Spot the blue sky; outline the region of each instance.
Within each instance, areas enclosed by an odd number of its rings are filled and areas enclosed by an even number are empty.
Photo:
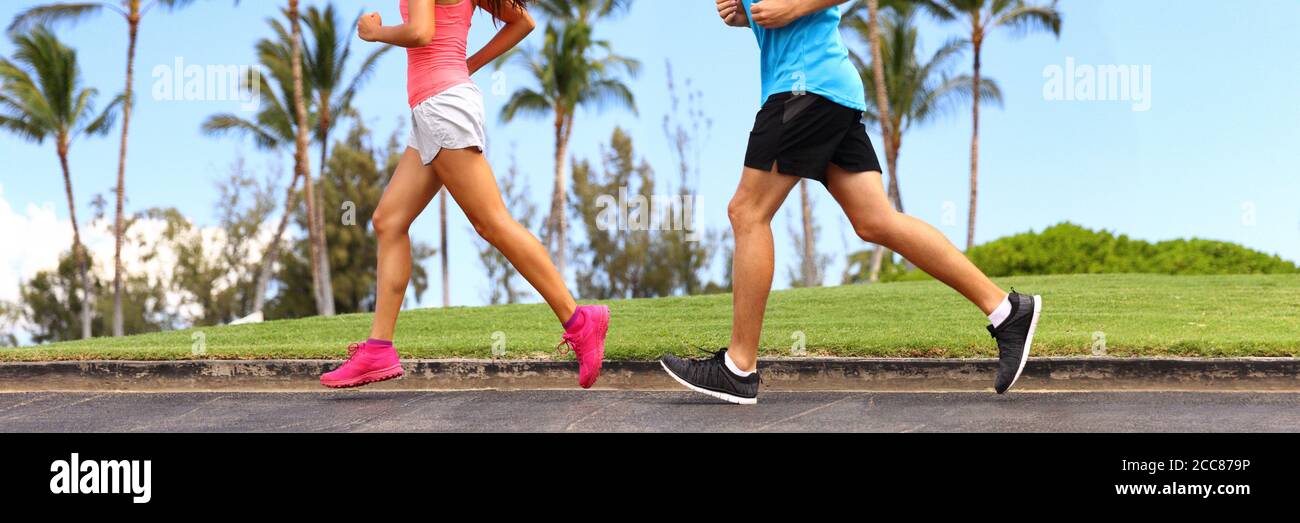
[[[1229,240],[1300,262],[1300,69],[1295,51],[1300,48],[1300,4],[1291,0],[1253,0],[1235,3],[1230,13],[1208,0],[1063,0],[1064,26],[1060,41],[1039,33],[1022,39],[999,33],[986,44],[984,72],[1001,83],[1006,107],[985,109],[982,116],[979,242],[1068,220],[1149,240],[1194,237]],[[640,0],[625,16],[601,25],[599,31],[622,54],[642,60],[643,73],[631,83],[641,111],[580,112],[572,153],[593,160],[616,124],[630,130],[638,150],[664,179],[676,177],[661,121],[668,108],[664,65],[670,60],[679,83],[688,78],[700,91],[714,126],[703,147],[698,209],[704,227],[726,228],[725,205],[739,177],[746,138],[759,102],[757,47],[749,31],[722,26],[710,0]],[[203,225],[211,223],[216,196],[212,186],[236,155],[287,174],[290,159],[256,152],[248,142],[202,137],[198,126],[208,115],[239,109],[233,102],[164,102],[151,99],[152,68],[182,59],[188,64],[252,64],[254,42],[270,33],[265,22],[280,2],[257,0],[233,9],[226,1],[207,1],[175,14],[151,12],[142,29],[136,77],[139,101],[132,128],[128,173],[129,211],[174,205]],[[899,167],[906,210],[940,227],[958,246],[964,242],[970,133],[968,108],[905,135]],[[1072,58],[1076,64],[1151,66],[1151,110],[1135,113],[1128,102],[1069,102],[1044,99],[1044,69]],[[0,195],[18,215],[40,205],[67,219],[54,148],[0,135]],[[496,118],[505,97],[493,94],[490,75],[476,77],[487,97],[491,159],[500,172],[508,167],[512,147],[540,208],[547,200],[553,163],[549,125],[540,119],[503,124]],[[106,93],[120,91],[126,35],[121,18],[107,13],[59,36],[78,49],[86,82]],[[407,118],[404,53],[389,53],[356,104],[382,138]],[[76,143],[71,159],[79,212],[88,214],[92,195],[109,191],[115,176],[117,137]],[[474,252],[473,234],[460,212],[453,212],[453,304],[481,304],[486,283]],[[824,230],[820,248],[834,258],[827,283],[838,282],[845,250],[862,247],[829,197],[817,188],[817,216]],[[784,210],[777,220],[778,286],[784,286],[793,254]],[[397,1],[337,1],[348,17],[364,9],[380,11],[390,23],[397,18]],[[956,34],[957,27],[923,23],[922,37],[927,52]],[[436,214],[430,212],[415,225],[413,235],[429,243],[436,242]],[[469,42],[474,50],[491,36],[492,24],[480,15]],[[19,0],[0,5],[0,21],[8,21],[20,9],[43,2]],[[506,68],[508,91],[528,81],[523,71]],[[441,293],[436,282],[424,299],[430,305]],[[13,45],[4,40],[0,52],[9,57]],[[970,67],[966,56],[954,73]],[[2,278],[18,278],[12,266]],[[527,40],[539,44],[541,30]]]

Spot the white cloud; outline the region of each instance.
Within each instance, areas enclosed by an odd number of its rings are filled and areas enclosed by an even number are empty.
[[[4,193],[4,187],[0,184],[0,245],[6,246],[0,252],[0,301],[15,302],[19,296],[19,285],[41,271],[56,268],[60,255],[71,250],[72,228],[65,209],[56,209],[56,203],[30,204],[21,212],[14,210]],[[175,253],[166,248],[160,248],[152,260],[145,261],[141,259],[147,249],[142,244],[152,246],[162,235],[167,225],[162,220],[140,219],[134,223],[123,246],[122,258],[125,272],[134,275],[146,274],[150,279],[170,280],[176,263]],[[82,238],[96,263],[91,270],[105,280],[111,279],[114,248],[111,217],[86,223],[87,217],[79,216]],[[204,250],[214,256],[220,252],[225,239],[224,231],[216,227],[204,227],[197,230],[203,239]],[[165,309],[179,312],[183,320],[197,317],[201,312],[196,306],[184,306],[184,297],[171,291],[167,296]],[[268,244],[275,223],[270,223],[259,232],[259,238],[249,255],[251,260],[261,260],[264,246]],[[228,275],[220,282],[228,285],[233,282],[233,275]],[[17,325],[18,330],[25,331],[27,326]]]
[[[29,204],[21,214],[13,209],[4,193],[4,187],[0,184],[0,244],[5,246],[0,253],[0,300],[13,301],[18,297],[19,283],[33,276],[38,272],[56,266],[60,253],[70,249],[72,232],[69,220],[59,218],[52,202],[41,205]],[[87,238],[87,243],[91,245],[91,239]]]

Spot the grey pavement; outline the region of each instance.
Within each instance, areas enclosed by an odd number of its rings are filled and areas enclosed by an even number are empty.
[[[998,396],[991,393],[765,392],[756,406],[730,406],[690,392],[586,391],[479,391],[432,392],[404,391],[356,391],[305,393],[66,393],[44,392],[0,393],[0,432],[271,432],[428,431],[551,432],[564,431],[625,432],[689,431],[956,432],[1014,431],[1041,432],[1300,432],[1300,393],[1117,392],[1113,393],[1048,392],[1020,393]]]

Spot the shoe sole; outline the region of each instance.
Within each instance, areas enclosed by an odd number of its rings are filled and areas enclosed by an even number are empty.
[[[602,306],[604,309],[605,314],[599,319],[598,324],[602,333],[602,337],[599,352],[599,358],[597,359],[595,373],[591,383],[585,386],[580,383],[578,384],[584,389],[588,389],[593,386],[599,378],[601,370],[603,366],[605,340],[608,334],[608,325],[611,314],[607,306]]]
[[[1039,318],[1042,311],[1042,297],[1037,295],[1033,296],[1034,304],[1034,311],[1025,344],[1023,348],[1018,370],[1007,388],[1002,392],[1003,394],[1011,389],[1019,379],[1027,362],[1030,352],[1034,336]]]
[[[713,391],[696,386],[689,383],[672,372],[664,362],[660,361],[662,368],[677,382],[691,390],[722,400],[735,404],[752,405],[756,404],[758,398],[745,398],[725,393]]]
[[[336,389],[347,388],[353,388],[397,378],[404,376],[404,372],[400,364],[395,366],[370,372],[349,380],[334,382],[327,382],[323,380],[321,382],[323,386]]]

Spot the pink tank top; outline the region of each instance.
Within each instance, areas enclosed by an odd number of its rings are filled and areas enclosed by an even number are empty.
[[[456,85],[471,82],[467,64],[467,39],[475,7],[475,0],[461,0],[458,4],[435,6],[436,29],[433,41],[426,47],[408,49],[408,95],[410,107],[414,108],[424,101]],[[409,0],[401,0],[400,9],[403,21],[410,23]]]

